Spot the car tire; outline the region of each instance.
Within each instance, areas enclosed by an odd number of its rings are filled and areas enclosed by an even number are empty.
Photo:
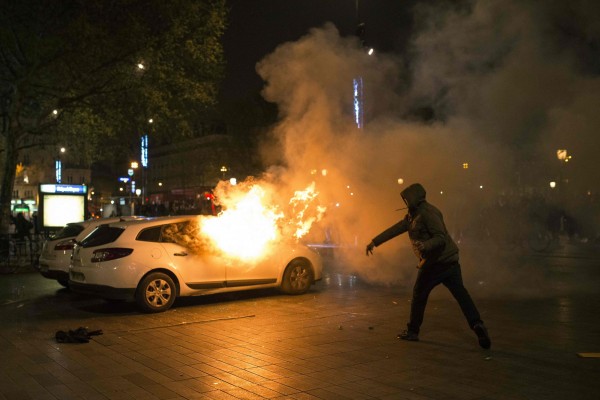
[[[160,272],[155,272],[146,276],[140,283],[137,288],[135,298],[138,306],[142,312],[151,313],[156,313],[166,311],[171,307],[175,300],[177,292],[176,286],[172,278],[167,274]]]
[[[68,279],[61,279],[56,281],[61,285],[66,288],[69,288],[69,283]]]
[[[309,261],[301,259],[295,259],[287,266],[283,275],[281,287],[282,291],[288,294],[302,294],[307,292],[313,282],[313,275],[312,266]]]

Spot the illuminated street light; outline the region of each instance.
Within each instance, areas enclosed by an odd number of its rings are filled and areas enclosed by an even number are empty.
[[[139,70],[144,70],[145,68],[144,64],[142,63],[138,63],[137,66]]]
[[[553,190],[556,186],[556,182],[554,181],[552,181],[549,183],[550,187],[551,188],[553,188]]]

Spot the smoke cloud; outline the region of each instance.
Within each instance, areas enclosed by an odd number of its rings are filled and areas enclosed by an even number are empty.
[[[405,235],[376,249],[376,258],[365,258],[364,248],[371,238],[403,217],[400,191],[411,183],[421,182],[428,191],[428,200],[443,210],[447,226],[457,241],[462,241],[463,269],[468,269],[471,262],[485,265],[485,272],[493,271],[499,261],[486,252],[483,256],[467,246],[482,224],[494,231],[491,220],[482,218],[482,210],[496,203],[499,196],[516,197],[535,190],[546,197],[550,182],[569,174],[572,196],[594,196],[599,184],[598,174],[580,171],[596,171],[600,114],[595,109],[600,102],[600,25],[595,17],[600,15],[600,5],[589,1],[553,2],[491,0],[464,2],[427,2],[414,7],[415,28],[409,50],[403,58],[388,54],[367,55],[356,37],[342,37],[333,24],[314,28],[296,42],[284,43],[257,65],[257,71],[264,81],[263,98],[278,105],[280,120],[273,130],[273,141],[263,149],[267,164],[281,166],[270,171],[270,180],[284,196],[315,181],[327,213],[311,232],[312,241],[327,240],[344,245],[345,251],[336,252],[340,266],[372,282],[407,285],[416,263]],[[358,129],[353,118],[353,78],[362,77],[364,84],[365,128]],[[556,149],[567,149],[574,158],[566,173],[556,158]],[[493,280],[493,272],[486,279]]]

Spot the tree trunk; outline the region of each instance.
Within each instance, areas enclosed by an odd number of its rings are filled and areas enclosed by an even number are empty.
[[[4,143],[2,147],[4,149],[2,162],[4,163],[1,167],[3,172],[0,193],[0,233],[8,233],[11,216],[11,203],[14,186],[18,156],[17,141],[12,129],[9,126],[8,129],[2,137]]]

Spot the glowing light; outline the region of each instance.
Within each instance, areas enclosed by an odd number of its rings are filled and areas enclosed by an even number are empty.
[[[231,179],[230,177],[229,183],[233,186],[237,185],[237,179],[233,177]]]
[[[555,188],[556,187],[556,183],[555,181],[551,181],[549,184],[551,188]]]
[[[363,105],[363,81],[362,77],[358,77],[353,80],[354,96],[354,105],[355,121],[358,128],[361,129],[363,128],[363,120],[364,116]]]
[[[397,181],[399,185],[402,185],[404,182],[405,181],[401,178],[400,177]]]
[[[323,176],[327,176],[327,172],[328,173],[327,169],[322,169],[321,174]]]
[[[141,138],[141,163],[144,168],[148,167],[148,135],[143,135]]]
[[[367,53],[369,56],[373,55],[374,53],[374,48],[370,48]]]
[[[62,164],[61,160],[56,160],[55,163],[55,171],[56,183],[61,183],[62,179]]]

